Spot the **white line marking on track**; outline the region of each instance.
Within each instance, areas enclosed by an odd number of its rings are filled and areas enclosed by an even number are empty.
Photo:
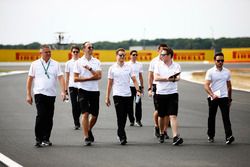
[[[1,162],[5,165],[9,167],[23,167],[23,166],[12,160],[6,156],[1,153],[0,154],[0,162]]]

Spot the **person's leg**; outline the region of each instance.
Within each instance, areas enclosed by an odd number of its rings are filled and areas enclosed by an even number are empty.
[[[154,111],[153,115],[154,121],[154,126],[159,128],[158,119],[158,111],[156,111],[158,110]]]
[[[126,123],[127,115],[127,111],[125,111],[126,107],[124,104],[127,104],[123,102],[125,101],[124,97],[116,96],[113,97],[116,111],[117,119],[117,123],[118,127],[117,134],[121,141],[121,139],[126,139],[125,127]]]
[[[166,116],[165,118],[165,122],[164,129],[165,139],[169,139],[169,137],[167,131],[167,130],[170,125],[170,120],[169,116]]]
[[[88,135],[89,127],[89,110],[90,112],[89,106],[89,102],[88,98],[89,100],[88,92],[84,90],[80,89],[79,90],[79,99],[80,107],[82,114],[82,125],[83,135],[85,143],[83,144],[88,145],[92,144],[91,143],[91,141],[89,139],[89,133]]]
[[[99,91],[97,92],[90,92],[90,111],[91,115],[89,125],[89,130],[91,130],[94,126],[97,120],[99,113],[99,105],[100,93]]]
[[[39,143],[41,144],[42,140],[43,140],[44,132],[44,125],[45,115],[44,111],[46,110],[45,108],[43,95],[39,94],[37,94],[33,97],[35,97],[35,102],[37,110],[37,113],[35,125],[35,131],[36,141],[38,145],[37,144],[38,148],[40,146]]]
[[[131,93],[131,97],[129,105],[128,118],[129,116],[130,126],[134,126],[135,119],[134,116],[134,100],[136,96],[136,91],[135,87],[130,87]]]
[[[166,122],[165,124],[166,116],[163,117],[159,116],[158,119],[159,122],[158,125],[159,123],[160,135],[164,135],[164,129]]]
[[[167,108],[165,107],[169,104],[168,103],[166,99],[166,96],[164,95],[159,95],[157,96],[158,106],[158,122],[160,123],[158,123],[160,131],[159,133],[160,133],[159,137],[159,142],[162,143],[164,142],[165,135],[165,131],[163,130],[165,130],[166,118]]]
[[[98,118],[99,112],[99,101],[100,93],[99,91],[97,92],[89,92],[90,94],[90,113],[91,115],[89,119],[89,136],[91,141],[94,142],[94,137],[92,131],[92,129],[96,123]]]
[[[208,127],[207,134],[209,138],[213,139],[215,135],[215,128],[216,116],[218,105],[218,99],[216,100],[211,101],[210,97],[209,99],[208,97],[209,114],[208,115]]]
[[[136,122],[140,125],[138,126],[142,126],[141,122],[142,114],[142,103],[141,99],[143,98],[140,98],[138,103],[135,104],[135,112]]]
[[[224,126],[225,134],[226,139],[231,136],[232,136],[232,132],[230,118],[229,112],[230,114],[229,107],[229,102],[228,98],[221,98],[223,99],[218,99],[220,100],[219,105],[222,115],[223,122]]]
[[[47,113],[46,116],[46,130],[44,138],[45,141],[49,141],[51,134],[52,129],[53,127],[53,123],[54,109],[55,97],[46,97],[47,101],[47,111],[49,111],[45,113]]]
[[[88,133],[89,129],[89,113],[88,112],[84,112],[82,115],[82,122],[83,134],[84,138],[88,138],[89,137]]]
[[[70,96],[72,108],[72,113],[75,127],[77,130],[80,126],[80,119],[79,121],[81,113],[79,108],[78,95],[78,89],[73,87],[69,87]]]
[[[44,117],[45,115],[44,124],[44,131],[42,145],[45,146],[50,146],[53,144],[50,141],[51,132],[53,127],[53,123],[54,109],[55,97],[44,96],[45,100],[44,107],[45,105]]]
[[[172,133],[173,137],[177,136],[178,134],[178,127],[177,116],[175,115],[171,115],[169,116],[172,130]]]
[[[169,115],[172,131],[173,139],[173,143],[171,144],[175,145],[179,145],[183,143],[183,139],[181,138],[180,137],[178,129],[178,120],[177,122],[178,109],[179,97],[178,93],[173,94],[167,95],[168,97],[169,98],[165,101],[168,101],[168,105],[167,107],[168,111],[167,115]]]
[[[155,130],[155,136],[158,137],[160,136],[159,128],[158,119],[158,107],[157,96],[155,93],[153,96],[153,99],[155,110],[153,113],[153,117]]]

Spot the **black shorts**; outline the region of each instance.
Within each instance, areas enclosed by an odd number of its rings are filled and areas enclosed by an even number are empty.
[[[82,113],[88,112],[89,114],[93,114],[92,115],[97,117],[99,114],[99,100],[100,92],[98,91],[88,91],[81,89],[79,89],[79,98],[80,108]]]
[[[155,111],[158,111],[158,104],[157,99],[156,88],[156,84],[153,84],[152,86],[153,100]]]
[[[157,95],[158,107],[158,116],[161,117],[173,115],[177,116],[178,112],[178,102],[179,100],[178,93],[173,93],[175,94],[163,95]]]

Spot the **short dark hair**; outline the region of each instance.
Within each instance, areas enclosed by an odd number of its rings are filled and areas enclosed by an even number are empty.
[[[82,49],[84,49],[86,44],[87,43],[91,43],[88,41],[84,42],[82,45]]]
[[[224,58],[224,54],[221,52],[216,52],[214,56],[214,60],[216,60],[216,57],[219,56],[223,56]]]
[[[40,52],[44,51],[42,50],[46,48],[52,49],[51,48],[48,44],[44,44],[40,46]]]
[[[167,52],[167,56],[168,55],[170,54],[172,59],[172,56],[173,58],[174,53],[173,49],[169,47],[162,49]]]
[[[162,43],[158,45],[158,50],[162,47],[168,47],[168,45],[163,43]]]
[[[71,51],[72,53],[73,49],[78,49],[76,50],[80,51],[80,47],[76,45],[72,45],[71,47]]]
[[[120,50],[121,51],[125,52],[126,50],[123,48],[118,48],[116,51],[116,56]]]
[[[135,53],[133,52],[137,53],[137,50],[131,50],[130,53],[131,56],[133,54],[131,53]]]

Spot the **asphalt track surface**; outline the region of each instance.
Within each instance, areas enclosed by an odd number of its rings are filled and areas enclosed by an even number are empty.
[[[73,123],[70,103],[65,103],[61,101],[60,97],[57,97],[55,106],[54,123],[51,138],[53,147],[39,148],[34,148],[34,128],[36,112],[34,104],[31,106],[25,102],[25,86],[27,74],[22,74],[0,77],[0,152],[14,161],[25,167],[98,167],[156,167],[169,166],[178,167],[185,166],[197,167],[195,166],[222,167],[249,166],[250,162],[250,126],[249,122],[250,118],[250,93],[233,90],[233,101],[231,109],[231,118],[233,133],[237,140],[231,145],[225,145],[224,132],[220,110],[217,115],[215,143],[208,143],[206,134],[208,109],[205,92],[202,85],[192,83],[182,80],[179,83],[179,113],[178,118],[180,127],[179,131],[184,140],[184,144],[180,146],[171,146],[172,138],[160,145],[154,135],[152,115],[153,111],[153,106],[152,99],[145,94],[142,100],[143,106],[143,117],[142,119],[143,127],[130,127],[128,120],[126,128],[128,140],[128,144],[124,146],[120,145],[116,137],[116,119],[113,101],[110,108],[106,107],[104,101],[105,93],[107,82],[107,73],[108,65],[103,65],[103,77],[100,83],[100,89],[101,93],[100,102],[100,113],[98,121],[93,131],[95,138],[95,142],[90,146],[83,146],[82,130],[73,130]],[[201,70],[205,70],[211,67],[211,64],[187,63],[189,64],[181,64],[182,71]],[[225,64],[226,67],[237,68],[244,68],[249,67],[249,64]],[[0,68],[24,70],[28,70],[28,66],[5,67]],[[144,70],[147,71],[148,65],[144,65]],[[145,71],[144,76],[145,84],[147,79]],[[170,136],[171,136],[171,129],[167,129]],[[0,167],[5,165],[0,163]]]

